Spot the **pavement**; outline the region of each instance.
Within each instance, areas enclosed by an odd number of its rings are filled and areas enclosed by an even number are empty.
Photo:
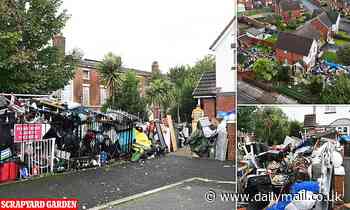
[[[339,29],[346,32],[350,34],[350,20],[349,20],[342,18],[339,25]]]
[[[79,206],[83,209],[94,207],[130,196],[142,193],[188,179],[198,177],[211,180],[226,181],[230,182],[234,181],[235,173],[234,162],[230,161],[221,162],[221,161],[183,157],[172,155],[169,155],[156,159],[147,160],[142,163],[134,163],[128,162],[116,165],[52,176],[20,182],[0,185],[0,198],[78,198],[80,201]],[[195,186],[195,192],[202,193],[204,185],[203,186]],[[168,196],[172,195],[174,191],[170,191]],[[164,205],[167,204],[162,200],[160,200]],[[234,189],[233,183],[231,188]],[[228,188],[226,186],[222,190]],[[197,209],[201,209],[199,205]],[[200,198],[193,198],[198,200]],[[188,203],[187,200],[184,205]]]
[[[232,192],[233,190],[231,184],[224,184],[220,183],[206,182],[198,180],[193,181],[184,183],[180,185],[167,189],[161,191],[144,197],[126,202],[119,205],[110,207],[110,209],[117,210],[146,210],[163,209],[182,210],[184,209],[189,210],[202,209],[200,210],[223,209],[230,210],[234,209],[235,205],[231,200],[225,201],[220,199],[219,195],[216,200],[210,202],[205,199],[205,195],[209,192],[208,189],[212,191],[217,193],[225,191],[226,192]]]
[[[275,92],[268,92],[240,80],[238,80],[238,103],[241,104],[295,104],[299,103],[295,100],[283,95],[279,94]]]

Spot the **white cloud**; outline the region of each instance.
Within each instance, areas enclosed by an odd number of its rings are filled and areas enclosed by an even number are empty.
[[[220,33],[233,16],[234,14],[233,0],[146,0],[64,0],[64,7],[72,16],[63,32],[67,39],[67,52],[75,47],[81,48],[84,52],[86,58],[95,59],[102,59],[103,55],[110,51],[118,55],[122,56],[125,66],[146,70],[150,70],[151,63],[155,60],[159,62],[163,71],[167,71],[168,68],[179,64],[192,64],[202,57],[210,52],[208,48]]]

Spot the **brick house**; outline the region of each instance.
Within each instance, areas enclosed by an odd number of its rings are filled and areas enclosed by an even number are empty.
[[[193,93],[193,97],[198,100],[198,103],[204,111],[205,115],[212,119],[216,117],[218,112],[234,112],[236,108],[236,72],[237,63],[236,59],[237,51],[237,42],[236,38],[237,32],[236,28],[237,26],[237,19],[234,17],[211,46],[210,49],[215,53],[216,63],[215,71],[207,72],[203,73],[199,82]],[[235,121],[227,121],[228,143],[228,160],[235,160],[236,146],[236,136]]]
[[[291,0],[276,0],[275,2],[274,9],[277,15],[281,16],[284,21],[285,22],[287,23],[298,18],[302,16],[302,9],[299,3],[299,2]]]
[[[350,0],[328,0],[328,4],[330,7],[332,9],[341,13],[345,15],[350,15]]]
[[[280,62],[291,65],[298,63],[304,66],[305,69],[308,70],[315,65],[318,49],[316,40],[301,36],[291,33],[281,32],[278,37],[275,47],[276,59]]]
[[[325,40],[322,39],[320,31],[315,28],[311,23],[312,22],[308,22],[296,29],[295,33],[294,31],[293,33],[299,36],[300,36],[315,40],[317,42],[318,48],[319,49],[326,43]]]
[[[108,91],[105,86],[102,85],[101,80],[97,66],[100,61],[93,60],[89,59],[84,59],[77,65],[74,78],[70,81],[68,85],[61,90],[56,91],[54,95],[60,99],[65,102],[73,102],[81,104],[92,109],[99,110],[106,101],[108,97]],[[152,73],[147,71],[135,70],[137,69],[122,68],[123,72],[130,70],[134,71],[139,79],[140,91],[141,95],[144,95],[147,85]],[[61,36],[55,36],[53,39],[53,43],[59,46],[64,47],[65,43],[65,37]],[[156,70],[160,67],[157,62],[154,62],[152,66],[152,71]]]
[[[339,28],[340,18],[340,14],[336,12],[330,11],[331,12],[321,11],[317,14],[317,16],[312,19],[308,21],[302,26],[298,28],[297,29],[295,33],[301,36],[305,36],[309,38],[312,38],[319,42],[319,46],[323,45],[324,43],[332,41],[332,35],[336,34],[338,32]]]
[[[243,4],[245,6],[245,10],[250,10],[254,9],[254,5],[253,0],[238,0],[237,4]]]
[[[331,41],[332,31],[332,25],[333,25],[331,21],[328,17],[326,12],[323,12],[323,13],[314,18],[310,21],[313,27],[320,32],[322,39],[326,41],[326,42],[330,42]]]
[[[271,7],[273,4],[273,0],[261,0],[262,5],[265,7]]]

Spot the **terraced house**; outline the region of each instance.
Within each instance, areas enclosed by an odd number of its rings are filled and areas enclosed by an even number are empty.
[[[275,0],[273,8],[275,11],[277,15],[281,16],[285,23],[286,22],[287,23],[298,18],[302,16],[302,7],[301,7],[299,2],[298,1],[288,0]]]
[[[88,59],[83,59],[77,66],[74,78],[69,83],[66,87],[61,90],[56,91],[55,95],[64,102],[72,102],[79,103],[87,107],[95,110],[99,110],[106,101],[108,97],[108,89],[102,84],[97,65],[100,61]],[[140,91],[141,95],[144,95],[150,78],[152,74],[151,72],[134,69],[126,68],[121,68],[124,72],[129,70],[134,71],[139,79]],[[65,37],[59,35],[54,37],[54,44],[59,45],[63,49],[65,45]],[[152,71],[159,71],[159,66],[157,62],[152,63]]]

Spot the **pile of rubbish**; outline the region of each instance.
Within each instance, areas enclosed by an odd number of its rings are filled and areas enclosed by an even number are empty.
[[[130,159],[134,161],[144,158],[159,156],[167,151],[163,136],[162,131],[155,129],[155,135],[147,135],[138,117],[122,111],[109,109],[106,113],[98,112],[75,103],[71,104],[66,104],[56,100],[47,98],[17,98],[12,95],[0,95],[0,182],[4,182],[49,173],[59,172],[67,170],[101,166],[120,159]]]
[[[247,194],[252,198],[258,194],[267,195],[275,195],[268,197],[272,199],[257,200],[248,204],[240,203],[240,205],[248,205],[249,209],[288,210],[300,209],[304,210],[319,209],[328,209],[330,203],[324,200],[317,200],[315,195],[321,195],[322,198],[331,196],[333,192],[333,176],[337,175],[344,176],[345,172],[343,165],[342,146],[337,139],[304,137],[302,139],[287,136],[281,145],[268,146],[264,144],[247,140],[239,145],[239,150],[241,157],[239,164],[238,175],[240,183],[239,192]]]

